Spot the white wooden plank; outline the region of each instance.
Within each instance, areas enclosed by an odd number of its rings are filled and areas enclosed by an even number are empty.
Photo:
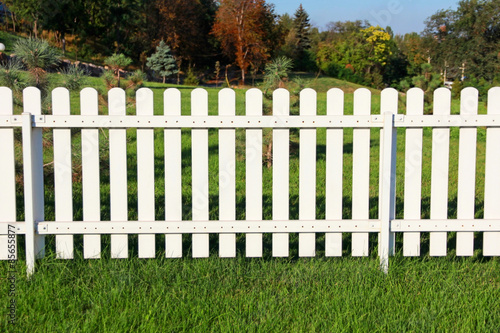
[[[230,220],[235,220],[236,216],[236,179],[235,175],[236,161],[235,129],[219,129],[219,218],[221,221]],[[219,115],[224,116],[235,116],[235,93],[232,89],[226,88],[219,91]],[[219,257],[236,257],[236,234],[219,234]]]
[[[457,206],[457,219],[473,219],[475,212],[475,194],[476,164],[477,128],[460,128],[459,147],[458,183]],[[464,116],[477,115],[478,111],[478,90],[474,88],[470,87],[462,90],[461,95],[461,107],[460,114]],[[457,232],[456,239],[457,250],[457,255],[462,256],[472,256],[474,251],[474,232]]]
[[[357,128],[353,130],[353,168],[352,191],[352,219],[369,219],[369,193],[370,159],[370,129]],[[362,88],[355,91],[354,96],[354,115],[370,115],[371,111],[371,93],[368,89]],[[352,233],[352,256],[368,256],[369,237],[368,233]]]
[[[404,219],[408,219],[417,220],[421,219],[422,163],[423,128],[410,128],[406,130],[405,149],[405,169],[404,202]],[[423,115],[424,105],[424,91],[418,88],[413,88],[407,91],[407,115]],[[405,232],[403,235],[403,256],[420,256],[420,232]]]
[[[209,202],[208,163],[208,129],[192,129],[192,211],[193,221],[209,220]],[[208,114],[208,94],[206,90],[198,88],[192,91],[191,98],[191,108],[193,116],[199,115],[202,116]],[[194,258],[209,257],[209,234],[193,234],[192,239],[192,254]]]
[[[486,154],[485,177],[484,208],[484,219],[499,219],[500,217],[500,139],[500,128],[487,128],[486,141]],[[483,236],[483,255],[488,256],[500,256],[500,232],[485,232]],[[500,87],[496,87],[489,90],[488,95],[488,115],[500,115]]]
[[[44,208],[44,184],[43,161],[43,145],[42,128],[32,128],[31,133],[29,136],[31,141],[29,145],[31,152],[27,153],[31,155],[31,182],[33,198],[30,204],[26,203],[27,197],[25,193],[25,209],[30,206],[32,217],[34,221],[42,221],[45,219]],[[42,115],[41,100],[41,95],[40,90],[34,87],[28,87],[23,90],[23,96],[24,112],[29,113],[33,116]],[[34,233],[32,244],[30,240],[29,246],[34,248],[30,249],[34,252],[36,258],[43,258],[45,254],[45,236]],[[23,161],[25,169],[27,163]],[[24,175],[26,181],[26,172]],[[23,143],[23,151],[24,149],[24,141]],[[28,234],[27,241],[28,243]]]
[[[72,170],[71,133],[71,129],[53,129],[53,136],[54,172],[55,200],[55,221],[73,221],[73,213]],[[59,116],[70,116],[70,102],[69,91],[65,88],[57,88],[52,91],[52,102],[53,114]],[[72,259],[74,255],[73,235],[56,235],[56,254],[59,259]]]
[[[450,128],[433,128],[432,145],[431,191],[430,215],[431,219],[446,219],[448,214],[448,188],[449,166],[449,158]],[[445,88],[440,88],[434,91],[434,96],[433,115],[449,115],[451,108],[451,93],[449,89]],[[447,232],[432,232],[430,235],[430,256],[445,256],[447,252]]]
[[[272,211],[273,220],[288,220],[289,216],[289,129],[274,129],[273,134],[272,159],[273,167]],[[277,89],[273,94],[273,115],[277,116],[282,115],[289,115],[289,92],[284,89]],[[289,257],[289,233],[274,233],[273,236],[272,252],[274,257]]]
[[[182,221],[182,164],[181,129],[164,129],[165,169],[165,217],[166,221]],[[164,91],[164,115],[181,115],[181,94],[179,90],[174,88],[170,88]],[[182,234],[165,234],[165,254],[167,258],[178,258],[182,257]]]
[[[81,135],[82,137],[82,176],[83,198],[83,221],[101,221],[100,211],[101,209],[100,198],[100,177],[99,154],[99,129],[82,129]],[[80,93],[81,115],[94,116],[98,115],[98,94],[96,90],[92,88],[84,88]],[[83,235],[84,249],[84,258],[100,258],[101,250],[101,235]]]
[[[397,90],[393,88],[386,88],[381,93],[381,107],[380,112],[383,116],[387,111],[395,115],[398,113],[398,104],[399,94]],[[380,129],[380,137],[379,168],[379,219],[382,215],[383,197],[382,190],[384,182],[389,182],[389,180],[384,178],[383,174],[384,172],[383,168],[384,164],[383,160],[384,158],[384,152],[382,151],[384,146],[384,129]],[[386,245],[388,245],[389,255],[394,255],[395,234],[389,232],[388,244],[381,245],[382,238],[381,240],[382,233],[379,233],[378,238],[379,243],[378,250],[382,251]],[[395,191],[391,196],[390,201],[391,199],[394,207],[391,207],[391,211],[395,212]],[[396,154],[393,159],[391,156],[392,170],[395,170],[396,166]],[[394,129],[390,130],[394,132],[392,136],[394,141],[396,138],[396,133]],[[390,188],[390,184],[388,183],[387,187]],[[395,146],[393,150],[395,152]],[[395,142],[393,142],[394,146]]]
[[[316,215],[316,129],[300,129],[299,158],[299,220],[308,220],[315,219]],[[317,115],[316,93],[313,89],[308,88],[300,92],[300,115]],[[299,257],[311,257],[315,256],[315,233],[299,233]]]
[[[155,171],[154,160],[154,129],[137,129],[137,175],[138,197],[138,221],[155,221],[155,179],[154,175]],[[136,99],[138,116],[151,116],[154,114],[153,97],[152,89],[142,88],[137,91]],[[138,235],[138,254],[139,258],[155,258],[155,234],[149,235]]]
[[[16,221],[16,200],[15,177],[15,165],[14,142],[14,130],[10,128],[2,128],[0,131],[0,156],[3,156],[0,160],[0,223],[8,224]],[[14,233],[9,236],[5,235],[0,236],[0,260],[17,259],[17,237]],[[13,115],[13,102],[12,91],[6,87],[0,87],[0,115],[5,116]]]
[[[258,221],[262,220],[262,188],[263,184],[262,167],[262,146],[263,142],[261,129],[246,129],[246,220],[251,221]],[[263,100],[262,93],[259,89],[253,88],[246,91],[246,116],[262,116]],[[253,233],[251,234],[246,234],[246,257],[262,257],[263,252],[262,233]]]
[[[109,129],[109,147],[110,151],[109,156],[110,180],[111,219],[111,221],[128,221],[128,201],[127,178],[127,160],[126,129]],[[112,88],[108,94],[108,99],[109,115],[126,115],[126,95],[124,90],[120,88]],[[127,235],[115,234],[111,236],[111,258],[128,258],[128,239]]]
[[[326,188],[325,192],[326,200],[326,219],[342,219],[343,203],[343,157],[344,129],[327,129],[326,132]],[[334,88],[327,91],[327,115],[344,115],[344,92],[340,89]],[[342,233],[325,233],[325,256],[342,256]]]

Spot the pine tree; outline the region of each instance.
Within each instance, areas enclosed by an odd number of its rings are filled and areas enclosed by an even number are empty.
[[[308,55],[306,51],[311,48],[310,30],[311,28],[309,16],[302,6],[301,3],[294,15],[293,24],[295,32],[296,44],[294,58],[297,69],[304,69],[307,63],[307,59]]]
[[[176,61],[172,54],[169,45],[168,47],[162,39],[156,49],[156,52],[147,58],[146,66],[150,69],[156,72],[163,77],[163,83],[165,83],[165,78],[170,75],[177,73],[178,71],[176,68]]]

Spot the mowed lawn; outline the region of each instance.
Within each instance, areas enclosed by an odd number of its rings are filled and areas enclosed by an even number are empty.
[[[48,249],[46,258],[36,261],[36,273],[28,281],[23,259],[15,263],[16,324],[12,325],[4,318],[0,324],[0,331],[17,332],[100,332],[258,331],[267,332],[296,332],[309,331],[344,332],[465,331],[496,332],[500,326],[500,259],[483,257],[481,252],[482,234],[475,235],[475,256],[467,258],[455,257],[455,233],[449,233],[449,255],[443,258],[428,257],[429,234],[422,235],[422,255],[418,258],[405,258],[401,256],[402,237],[397,236],[397,255],[391,259],[389,272],[386,276],[379,270],[375,234],[370,239],[370,256],[365,258],[350,257],[350,234],[344,234],[343,258],[325,258],[324,253],[324,234],[317,234],[317,258],[297,258],[298,238],[296,234],[290,235],[290,258],[272,258],[270,253],[271,235],[264,235],[264,258],[245,259],[245,236],[237,236],[237,259],[221,259],[217,257],[217,234],[210,237],[211,257],[206,259],[190,259],[191,236],[187,235],[183,239],[185,259],[164,259],[164,235],[156,235],[157,259],[137,259],[137,236],[129,236],[130,259],[109,259],[109,236],[103,236],[103,260],[82,260],[82,236],[75,236],[76,260],[55,260],[53,236],[47,237]],[[218,219],[218,139],[216,130],[210,130],[209,145],[210,156],[209,165],[210,219]],[[136,147],[136,130],[127,130],[128,150],[129,220],[137,220]],[[245,189],[244,130],[237,130],[236,192],[237,219],[245,219]],[[317,131],[317,219],[325,219],[325,129]],[[298,219],[298,131],[291,129],[290,134],[290,219]],[[156,171],[155,191],[156,199],[156,219],[164,220],[163,130],[155,131]],[[343,218],[351,219],[352,130],[345,129],[344,149]],[[190,130],[183,130],[183,219],[191,219],[191,183]],[[73,137],[74,220],[82,220],[81,149],[79,134],[76,130]],[[459,129],[451,129],[450,153],[449,218],[456,218],[458,147]],[[377,218],[379,130],[372,130],[370,180],[370,218]],[[429,218],[431,151],[432,130],[424,129],[424,160],[422,186],[422,218]],[[102,220],[110,220],[107,131],[103,130],[100,135],[102,156],[101,187]],[[476,182],[476,218],[483,218],[485,129],[479,129]],[[49,130],[45,134],[46,220],[54,219],[54,198],[51,144],[51,134]],[[404,130],[398,130],[398,149],[397,218],[403,215]],[[155,94],[155,114],[162,114],[164,85],[147,83]],[[264,186],[263,219],[272,219],[271,186]],[[315,82],[318,93],[318,114],[325,114],[326,96],[325,84]],[[7,315],[12,284],[6,280],[0,285],[4,311]],[[190,87],[181,87],[184,114],[190,114]],[[209,88],[209,113],[217,114],[217,89]],[[237,114],[244,114],[244,89],[237,89]],[[352,114],[353,94],[348,91],[345,98],[345,114]],[[372,100],[372,113],[380,113],[380,95],[375,91]],[[263,164],[264,184],[272,183],[272,169]],[[78,115],[78,93],[72,93],[72,112]],[[22,191],[19,183],[18,219],[22,221]],[[127,113],[135,114],[133,99],[129,99]],[[9,263],[0,261],[0,269],[5,272],[10,270]],[[454,100],[452,113],[458,113],[459,100]],[[264,131],[264,142],[269,143],[271,131]],[[23,239],[19,237],[19,249],[23,258]],[[404,112],[404,96],[401,96],[400,112]],[[299,108],[295,104],[290,112],[297,114]],[[480,112],[485,113],[484,103],[480,103]],[[103,102],[102,111],[106,115],[106,106]]]

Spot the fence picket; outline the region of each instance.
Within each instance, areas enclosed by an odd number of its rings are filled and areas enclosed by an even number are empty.
[[[395,115],[398,113],[398,104],[399,94],[397,90],[393,88],[386,88],[381,93],[381,107],[380,112],[383,116],[387,111]],[[379,218],[382,218],[383,197],[381,194],[385,179],[383,175],[384,173],[383,167],[384,165],[383,161],[385,152],[382,151],[384,146],[384,131],[383,127],[380,131],[380,140],[379,167],[379,203],[378,205],[379,209],[378,214]],[[389,252],[391,256],[394,255],[395,233],[389,233]],[[384,248],[381,244],[382,240],[382,232],[378,236],[379,252]],[[396,170],[396,159],[391,157],[392,169]],[[393,200],[394,207],[391,207],[391,211],[395,211],[395,200]],[[395,152],[396,147],[393,148]]]
[[[273,220],[289,220],[289,129],[273,129],[272,157],[273,171],[272,208]],[[273,116],[289,115],[290,99],[289,92],[284,89],[278,89],[273,92]],[[289,233],[273,233],[272,248],[273,257],[289,257]]]
[[[208,129],[192,129],[192,206],[193,221],[209,221],[209,191],[208,174],[209,170],[208,163],[209,159],[208,152]],[[204,116],[208,115],[208,94],[206,90],[199,88],[192,90],[191,99],[191,108],[193,116]],[[192,254],[194,258],[209,257],[209,234],[193,234],[192,239]]]
[[[71,134],[71,129],[53,129],[54,174],[55,200],[55,220],[68,222],[73,220],[73,212],[72,169]],[[65,88],[57,88],[52,91],[52,100],[53,114],[59,116],[66,116],[70,115],[70,100],[69,91]],[[56,251],[58,259],[72,259],[74,255],[73,250],[74,248],[72,235],[56,235]]]
[[[299,220],[314,220],[316,216],[316,148],[317,144],[316,139],[316,129],[300,129],[299,158]],[[300,115],[316,115],[316,92],[312,89],[308,88],[301,91],[300,96]],[[315,245],[316,233],[299,233],[299,257],[311,257],[315,256]]]
[[[404,218],[407,219],[417,220],[421,219],[422,166],[423,128],[406,128],[405,155],[404,198]],[[412,116],[423,115],[424,105],[424,91],[418,88],[413,88],[407,91],[407,115]],[[405,232],[403,235],[403,256],[420,256],[420,232]]]
[[[432,138],[432,156],[431,179],[431,192],[430,219],[448,219],[448,188],[449,166],[450,134],[450,128],[434,128]],[[438,88],[434,93],[434,98],[433,115],[449,115],[451,110],[451,91],[446,88]],[[430,256],[445,256],[447,251],[447,232],[430,232]]]
[[[166,221],[182,221],[182,157],[181,134],[181,129],[164,129],[165,171],[165,217]],[[181,115],[181,94],[179,90],[174,88],[170,88],[164,91],[164,115]],[[182,234],[165,234],[165,253],[167,258],[178,258],[182,257]]]
[[[263,142],[261,129],[246,129],[246,219],[250,221],[258,221],[262,220],[262,147]],[[258,89],[253,88],[246,92],[246,116],[262,116],[262,100],[263,102],[262,92]],[[246,234],[246,257],[262,257],[263,250],[262,237],[261,233]]]
[[[230,220],[235,220],[236,216],[236,178],[235,180],[236,156],[235,129],[219,129],[219,218],[221,221]],[[224,116],[235,116],[235,93],[232,89],[226,88],[219,91],[219,115]],[[219,235],[219,257],[236,257],[236,234],[230,233]]]
[[[137,173],[138,217],[139,221],[155,221],[155,205],[154,148],[154,129],[137,129]],[[136,100],[137,98],[137,116],[150,116],[154,115],[153,94],[152,90],[146,88],[142,88],[137,91]],[[155,234],[145,235],[138,235],[138,254],[139,258],[155,258]]]
[[[14,128],[0,128],[0,156],[2,156],[0,163],[0,223],[8,224],[16,221],[16,203],[15,164],[14,141]],[[14,239],[17,245],[17,237],[15,234],[16,230],[11,229],[12,235],[0,235],[0,260],[17,259],[17,246],[11,250],[15,252],[9,252],[8,245],[13,245],[8,241]],[[0,87],[0,112],[0,116],[9,116],[13,115],[13,102],[12,91],[6,87]]]
[[[111,220],[112,221],[128,221],[128,200],[127,177],[127,160],[126,129],[109,129],[109,157],[110,179]],[[114,116],[122,116],[126,115],[126,95],[124,90],[119,88],[114,88],[109,91],[108,95],[109,115]],[[111,237],[111,258],[128,258],[128,235],[113,234]]]
[[[325,192],[326,200],[326,219],[342,219],[343,203],[343,165],[344,161],[343,156],[344,131],[341,127],[337,129],[326,129],[326,188]],[[327,93],[327,115],[344,115],[344,92],[338,88],[332,88]],[[342,256],[342,233],[325,233],[325,256]]]
[[[352,192],[352,219],[369,219],[369,205],[370,149],[370,128],[355,128],[353,131],[353,169]],[[355,91],[354,96],[354,115],[370,115],[371,111],[371,93],[368,89],[362,88]],[[368,256],[368,233],[352,233],[352,256]]]
[[[475,197],[476,191],[475,187],[476,181],[476,154],[477,128],[460,128],[459,147],[458,183],[457,204],[457,219],[473,219],[475,211]],[[460,114],[464,116],[478,115],[478,90],[474,88],[470,87],[462,90],[461,95],[461,107]],[[472,256],[474,249],[474,232],[457,232],[456,238],[457,250],[457,255],[462,256]]]
[[[23,104],[24,108],[22,128],[23,146],[23,167],[24,197],[26,232],[25,238],[27,274],[30,275],[34,272],[35,259],[44,257],[45,253],[45,236],[38,234],[35,230],[35,222],[45,220],[44,182],[43,167],[43,145],[42,128],[32,128],[33,116],[40,116],[42,111],[41,104],[41,94],[40,90],[34,87],[28,87],[23,90]]]
[[[83,198],[83,221],[101,221],[100,213],[101,209],[100,198],[100,176],[99,153],[99,129],[82,129],[81,135],[82,137],[82,176]],[[96,90],[92,88],[84,88],[80,94],[81,115],[95,116],[98,115],[98,94]],[[84,247],[84,258],[100,258],[101,248],[101,235],[84,235],[83,239]]]
[[[484,196],[484,219],[499,219],[500,217],[500,154],[500,128],[487,128],[486,141],[485,187]],[[483,239],[483,255],[488,256],[500,256],[500,232],[484,232]],[[488,115],[500,115],[500,87],[496,87],[489,90],[488,95]]]

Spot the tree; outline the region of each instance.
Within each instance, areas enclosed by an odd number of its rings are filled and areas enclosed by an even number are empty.
[[[163,83],[165,83],[165,77],[177,73],[178,71],[176,68],[176,63],[175,59],[170,52],[170,48],[162,39],[156,49],[156,52],[147,58],[147,67],[154,71],[158,72],[159,75],[163,77]]]
[[[269,58],[269,47],[266,43],[266,39],[265,30],[263,24],[270,9],[266,5],[264,0],[221,0],[220,5],[217,11],[215,23],[212,32],[220,42],[225,55],[236,62],[237,66],[241,69],[241,80],[244,85],[246,72],[250,64],[264,61]]]
[[[296,41],[294,53],[294,60],[297,69],[304,70],[307,66],[308,55],[307,50],[311,48],[310,31],[311,27],[308,13],[304,9],[301,4],[295,13],[293,21],[293,29],[295,33],[295,39]]]
[[[129,65],[131,64],[132,60],[124,55],[125,54],[116,54],[116,53],[111,56],[105,59],[105,64],[109,66],[117,76],[117,86],[120,87],[120,71],[124,69]]]

